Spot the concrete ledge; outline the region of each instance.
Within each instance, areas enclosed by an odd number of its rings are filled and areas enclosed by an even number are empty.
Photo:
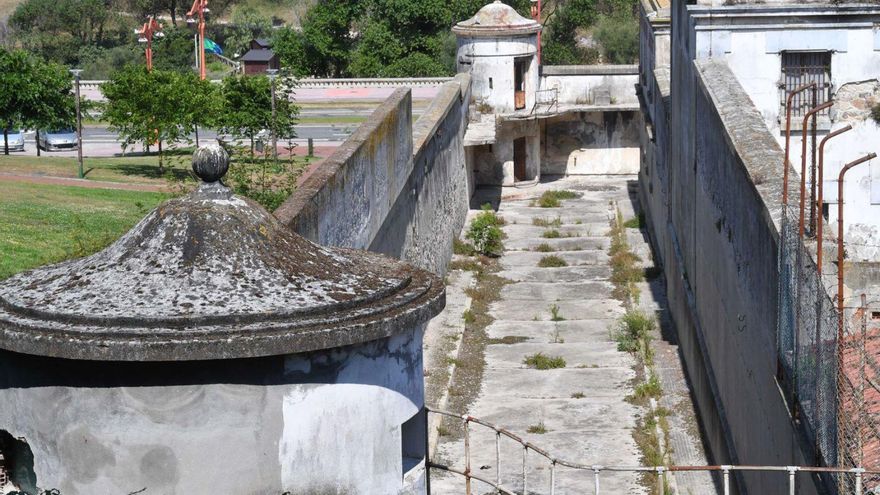
[[[412,157],[411,120],[411,94],[409,89],[402,88],[395,91],[308,179],[274,212],[277,218],[308,239],[324,245],[367,249],[379,229],[409,175]]]
[[[542,66],[542,76],[553,75],[561,76],[568,75],[638,75],[639,71],[638,65],[633,64],[631,65],[572,65]]]
[[[784,153],[766,126],[762,116],[725,62],[720,59],[702,59],[694,61],[699,86],[710,99],[726,132],[725,138],[731,149],[735,150],[751,180],[751,185],[760,196],[766,209],[761,213],[772,227],[772,235],[778,241],[781,223],[783,180],[781,166],[784,160]],[[800,176],[793,168],[789,168],[789,202],[796,205],[799,200],[799,190],[791,184],[799,184]]]

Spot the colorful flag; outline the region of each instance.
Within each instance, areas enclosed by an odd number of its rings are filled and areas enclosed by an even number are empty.
[[[222,55],[223,51],[221,47],[213,41],[209,39],[205,38],[204,41],[204,45],[205,51],[210,53],[214,53],[218,55]]]

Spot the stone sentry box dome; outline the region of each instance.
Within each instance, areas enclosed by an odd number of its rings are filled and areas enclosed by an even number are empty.
[[[516,10],[500,1],[494,1],[481,8],[472,18],[458,23],[452,29],[457,37],[457,56],[458,72],[470,72],[472,76],[472,93],[477,101],[490,107],[493,113],[511,113],[517,109],[515,92],[521,91],[524,95],[524,101],[520,103],[527,111],[533,107],[539,82],[539,69],[537,59],[538,34],[542,28],[535,20],[524,18]]]
[[[17,486],[28,493],[55,487],[64,495],[107,493],[325,493],[368,494],[425,493],[424,459],[426,442],[421,339],[428,320],[444,307],[443,283],[432,274],[374,253],[321,247],[296,235],[254,202],[236,196],[218,181],[228,168],[228,155],[217,145],[197,150],[192,167],[204,181],[193,194],[163,203],[114,244],[94,255],[19,274],[0,283],[0,447]]]

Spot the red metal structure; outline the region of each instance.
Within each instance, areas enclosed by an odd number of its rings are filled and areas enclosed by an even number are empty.
[[[205,14],[209,13],[208,4],[208,0],[194,0],[191,8],[186,15],[188,24],[198,23],[197,29],[198,43],[198,51],[200,75],[200,79],[206,79],[206,73],[205,50],[204,44],[205,36]],[[198,20],[194,19],[197,15]]]
[[[139,35],[138,41],[142,43],[146,43],[146,48],[145,52],[146,56],[146,64],[148,72],[152,70],[152,44],[153,38],[160,38],[164,37],[164,33],[162,32],[163,26],[156,21],[154,17],[150,16],[147,21],[139,30],[135,29],[135,34]]]
[[[843,293],[844,279],[844,177],[847,171],[860,164],[869,161],[877,156],[874,152],[846,164],[839,173],[838,192],[838,264],[837,270],[838,286],[837,302],[838,304],[838,342],[843,342],[844,332],[844,297]]]
[[[831,139],[852,129],[852,125],[847,126],[832,132],[825,136],[821,141],[819,147],[817,186],[817,209],[819,213],[817,220],[817,270],[821,280],[823,264],[823,224],[824,218],[822,213],[824,204],[823,193],[824,169],[824,149],[827,142]]]
[[[806,112],[803,119],[802,146],[802,154],[801,158],[802,164],[801,171],[800,194],[799,236],[802,241],[805,233],[805,212],[806,190],[806,178],[807,134],[808,124],[811,118],[818,113],[833,106],[833,102],[827,102],[815,107]],[[812,137],[815,141],[815,126]]]
[[[808,89],[816,87],[816,83],[808,83],[793,90],[788,96],[786,100],[786,127],[785,150],[785,157],[783,167],[783,190],[782,199],[783,205],[787,205],[788,189],[789,166],[791,125],[791,119],[792,99],[798,94]]]
[[[530,9],[532,17],[537,23],[541,24],[541,19],[542,5],[541,0],[531,0],[531,9]],[[541,35],[542,35],[541,31],[537,31],[537,62],[539,66],[541,63]]]

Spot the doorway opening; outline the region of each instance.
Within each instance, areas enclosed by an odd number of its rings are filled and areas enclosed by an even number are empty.
[[[513,152],[514,170],[514,178],[516,182],[527,180],[526,166],[527,158],[527,146],[525,136],[514,140]]]
[[[515,92],[514,97],[516,110],[524,109],[526,105],[526,89],[525,87],[526,75],[530,61],[530,57],[523,57],[514,59],[514,86]]]

